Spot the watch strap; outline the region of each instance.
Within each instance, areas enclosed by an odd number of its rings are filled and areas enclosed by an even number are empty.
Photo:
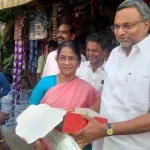
[[[111,129],[112,127],[111,123],[107,123],[107,129]]]

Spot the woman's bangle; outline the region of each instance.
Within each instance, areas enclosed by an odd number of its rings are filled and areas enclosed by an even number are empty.
[[[0,142],[0,144],[6,141],[3,139],[1,139]]]
[[[34,147],[39,143],[41,142],[39,140],[34,143]]]

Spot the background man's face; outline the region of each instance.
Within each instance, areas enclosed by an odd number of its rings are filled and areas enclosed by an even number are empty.
[[[70,33],[70,26],[66,24],[63,24],[59,26],[57,34],[57,40],[58,44],[60,44],[65,41],[74,40],[75,36],[74,38],[73,34]]]
[[[101,47],[98,43],[90,41],[87,43],[86,51],[86,55],[91,64],[98,64],[104,60],[104,55],[103,51]]]

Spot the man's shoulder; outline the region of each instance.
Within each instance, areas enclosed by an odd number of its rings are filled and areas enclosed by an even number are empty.
[[[48,57],[52,57],[57,55],[57,50],[53,51],[48,54]]]
[[[116,46],[118,47],[114,48],[110,54],[110,55],[105,65],[104,66],[105,72],[107,67],[107,66],[111,65],[111,66],[115,64],[116,61],[114,60],[118,60],[117,59],[119,56],[119,51],[121,51],[121,47],[120,46]]]
[[[82,54],[81,55],[81,62],[85,62],[86,60],[85,56]]]
[[[81,62],[80,67],[77,69],[76,74],[76,75],[80,77],[81,76],[82,76],[87,68],[87,66],[91,63],[88,61],[84,61],[86,62]]]
[[[121,51],[121,47],[119,46],[118,46],[112,50],[108,59],[109,60],[115,59],[118,55],[119,57],[119,52]],[[107,64],[107,63],[106,62],[106,64]]]
[[[122,47],[118,46],[116,47],[112,50],[111,55],[114,55],[118,54],[121,49],[121,48]]]
[[[1,71],[0,73],[0,77],[4,77],[5,76]]]
[[[49,61],[47,62],[55,60],[57,54],[57,50],[54,51],[49,53],[47,57],[47,60],[45,61]]]
[[[44,54],[42,55],[40,55],[38,59],[39,60],[43,60],[44,58]]]
[[[89,64],[90,66],[90,61],[84,61],[86,62],[81,62],[80,67],[78,68],[87,67]]]

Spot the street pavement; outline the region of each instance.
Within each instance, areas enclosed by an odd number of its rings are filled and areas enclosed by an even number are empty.
[[[6,132],[3,130],[2,129],[2,133],[5,138],[6,141],[11,148],[11,150],[33,150],[33,146],[32,145],[28,145],[25,141],[21,140],[15,133],[16,132]]]

